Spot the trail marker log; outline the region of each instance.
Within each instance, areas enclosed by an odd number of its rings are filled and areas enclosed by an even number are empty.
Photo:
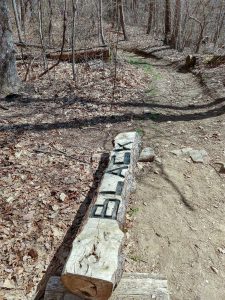
[[[125,236],[123,231],[126,215],[126,210],[129,197],[134,185],[134,169],[140,153],[140,138],[137,132],[120,133],[114,140],[114,148],[111,154],[109,164],[101,182],[96,200],[91,207],[88,216],[79,233],[75,239],[69,256],[62,273],[61,279],[64,286],[73,294],[95,300],[107,300],[111,295],[114,288],[119,282],[122,276],[124,259],[122,252],[122,248]]]

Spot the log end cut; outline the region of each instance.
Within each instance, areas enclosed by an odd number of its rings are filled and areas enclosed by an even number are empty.
[[[84,298],[85,299],[107,300],[109,299],[112,293],[113,289],[113,284],[110,282],[103,280],[90,277],[82,276],[78,276],[71,274],[65,274],[61,276],[61,280],[64,286],[74,294]]]

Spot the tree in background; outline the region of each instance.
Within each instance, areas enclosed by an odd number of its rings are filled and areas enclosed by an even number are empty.
[[[181,0],[176,0],[175,5],[174,20],[173,25],[173,29],[171,37],[170,44],[172,48],[177,49],[179,48],[179,34],[180,28],[181,10]]]
[[[145,33],[150,34],[152,27],[153,16],[155,4],[154,6],[155,3],[153,2],[156,0],[150,0],[149,5],[149,13],[148,17],[147,32]]]
[[[118,0],[118,4],[120,17],[120,22],[122,29],[124,37],[125,42],[126,41],[128,40],[128,36],[126,31],[125,22],[124,13],[123,4],[123,0]]]
[[[102,8],[102,0],[98,0],[98,10],[99,26],[99,38],[101,42],[102,45],[105,45],[106,44],[103,31],[103,23]]]
[[[13,39],[10,25],[9,20],[8,8],[7,7],[6,0],[1,0],[0,3],[0,95],[5,96],[11,93],[15,93],[18,89],[19,85],[19,79],[17,74],[15,57],[15,53]]]
[[[170,40],[171,34],[171,7],[170,0],[165,0],[165,34],[164,43],[168,45]]]

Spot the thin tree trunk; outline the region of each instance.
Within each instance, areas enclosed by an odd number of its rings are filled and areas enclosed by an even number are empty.
[[[170,0],[165,0],[165,34],[164,43],[168,45],[169,43],[171,32],[171,11]]]
[[[147,32],[145,33],[150,34],[152,27],[153,16],[154,6],[154,0],[150,0],[149,7],[149,14],[148,19]]]
[[[49,12],[49,18],[48,33],[49,46],[53,45],[52,44],[52,19],[53,13],[52,4],[51,0],[48,0]]]
[[[178,47],[178,40],[180,28],[181,10],[181,2],[180,0],[176,0],[175,7],[174,19],[173,32],[171,37],[170,44],[172,48],[177,49]]]
[[[112,0],[112,28],[115,28],[116,24],[117,26],[118,12],[118,1],[120,0]]]
[[[77,74],[75,64],[76,63],[75,58],[75,44],[76,40],[75,33],[76,25],[77,9],[78,0],[72,0],[73,19],[72,24],[73,22],[72,31],[72,69],[73,75],[73,79],[75,82],[77,78]]]
[[[43,36],[43,17],[42,4],[42,0],[39,0],[39,9],[38,13],[39,19],[39,32],[40,40],[42,48],[42,52],[44,64],[44,69],[48,69],[47,68],[46,51],[45,48]]]
[[[23,0],[20,0],[20,20],[21,28],[24,33],[25,29],[25,23],[26,13],[26,9],[25,4]]]
[[[118,59],[117,61],[118,49],[119,38],[120,22],[118,16],[117,17],[117,26],[116,33],[117,31],[116,40],[116,44],[113,50],[112,54],[114,65],[113,83],[112,97],[111,108],[112,108],[113,103],[115,99],[116,88],[117,82],[117,65]],[[116,3],[118,6],[118,1],[120,0],[117,0]]]
[[[18,11],[17,7],[16,0],[12,0],[13,9],[15,17],[17,29],[19,41],[22,43],[22,35],[21,28],[19,20]]]
[[[105,41],[103,30],[102,14],[102,0],[100,0],[98,1],[99,5],[98,9],[99,19],[99,35],[102,45],[105,45],[106,44]]]
[[[19,85],[19,79],[17,74],[15,56],[15,52],[12,34],[11,27],[9,21],[9,15],[6,0],[1,0],[0,3],[0,95],[5,96],[11,93],[17,92]]]
[[[123,4],[123,0],[118,0],[119,9],[120,17],[120,22],[122,29],[124,37],[125,42],[126,41],[128,40],[128,36],[126,31],[125,22],[124,15]]]
[[[220,10],[220,14],[219,19],[217,23],[216,30],[214,34],[213,39],[214,47],[215,47],[220,36],[222,28],[224,23],[225,17],[225,13],[224,9],[225,9],[224,7],[221,7]]]

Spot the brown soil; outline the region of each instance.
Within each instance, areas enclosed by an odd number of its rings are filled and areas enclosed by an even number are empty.
[[[168,279],[172,300],[225,300],[225,243],[224,239],[225,229],[225,222],[224,218],[225,206],[224,192],[225,182],[225,175],[219,173],[219,166],[215,162],[225,162],[225,126],[224,115],[225,111],[224,98],[215,99],[210,97],[204,90],[195,76],[189,73],[179,73],[164,62],[149,58],[141,60],[143,65],[149,64],[153,66],[151,70],[153,77],[151,85],[149,98],[145,100],[145,112],[149,113],[150,120],[142,124],[144,146],[152,146],[155,150],[157,159],[152,163],[138,163],[139,168],[136,193],[132,198],[128,218],[133,219],[132,228],[128,231],[127,260],[126,269],[130,271],[147,272],[165,275]],[[188,155],[177,156],[170,151],[190,147],[194,149],[205,149],[209,155],[204,164],[194,163]],[[133,59],[141,59],[133,56]]]

